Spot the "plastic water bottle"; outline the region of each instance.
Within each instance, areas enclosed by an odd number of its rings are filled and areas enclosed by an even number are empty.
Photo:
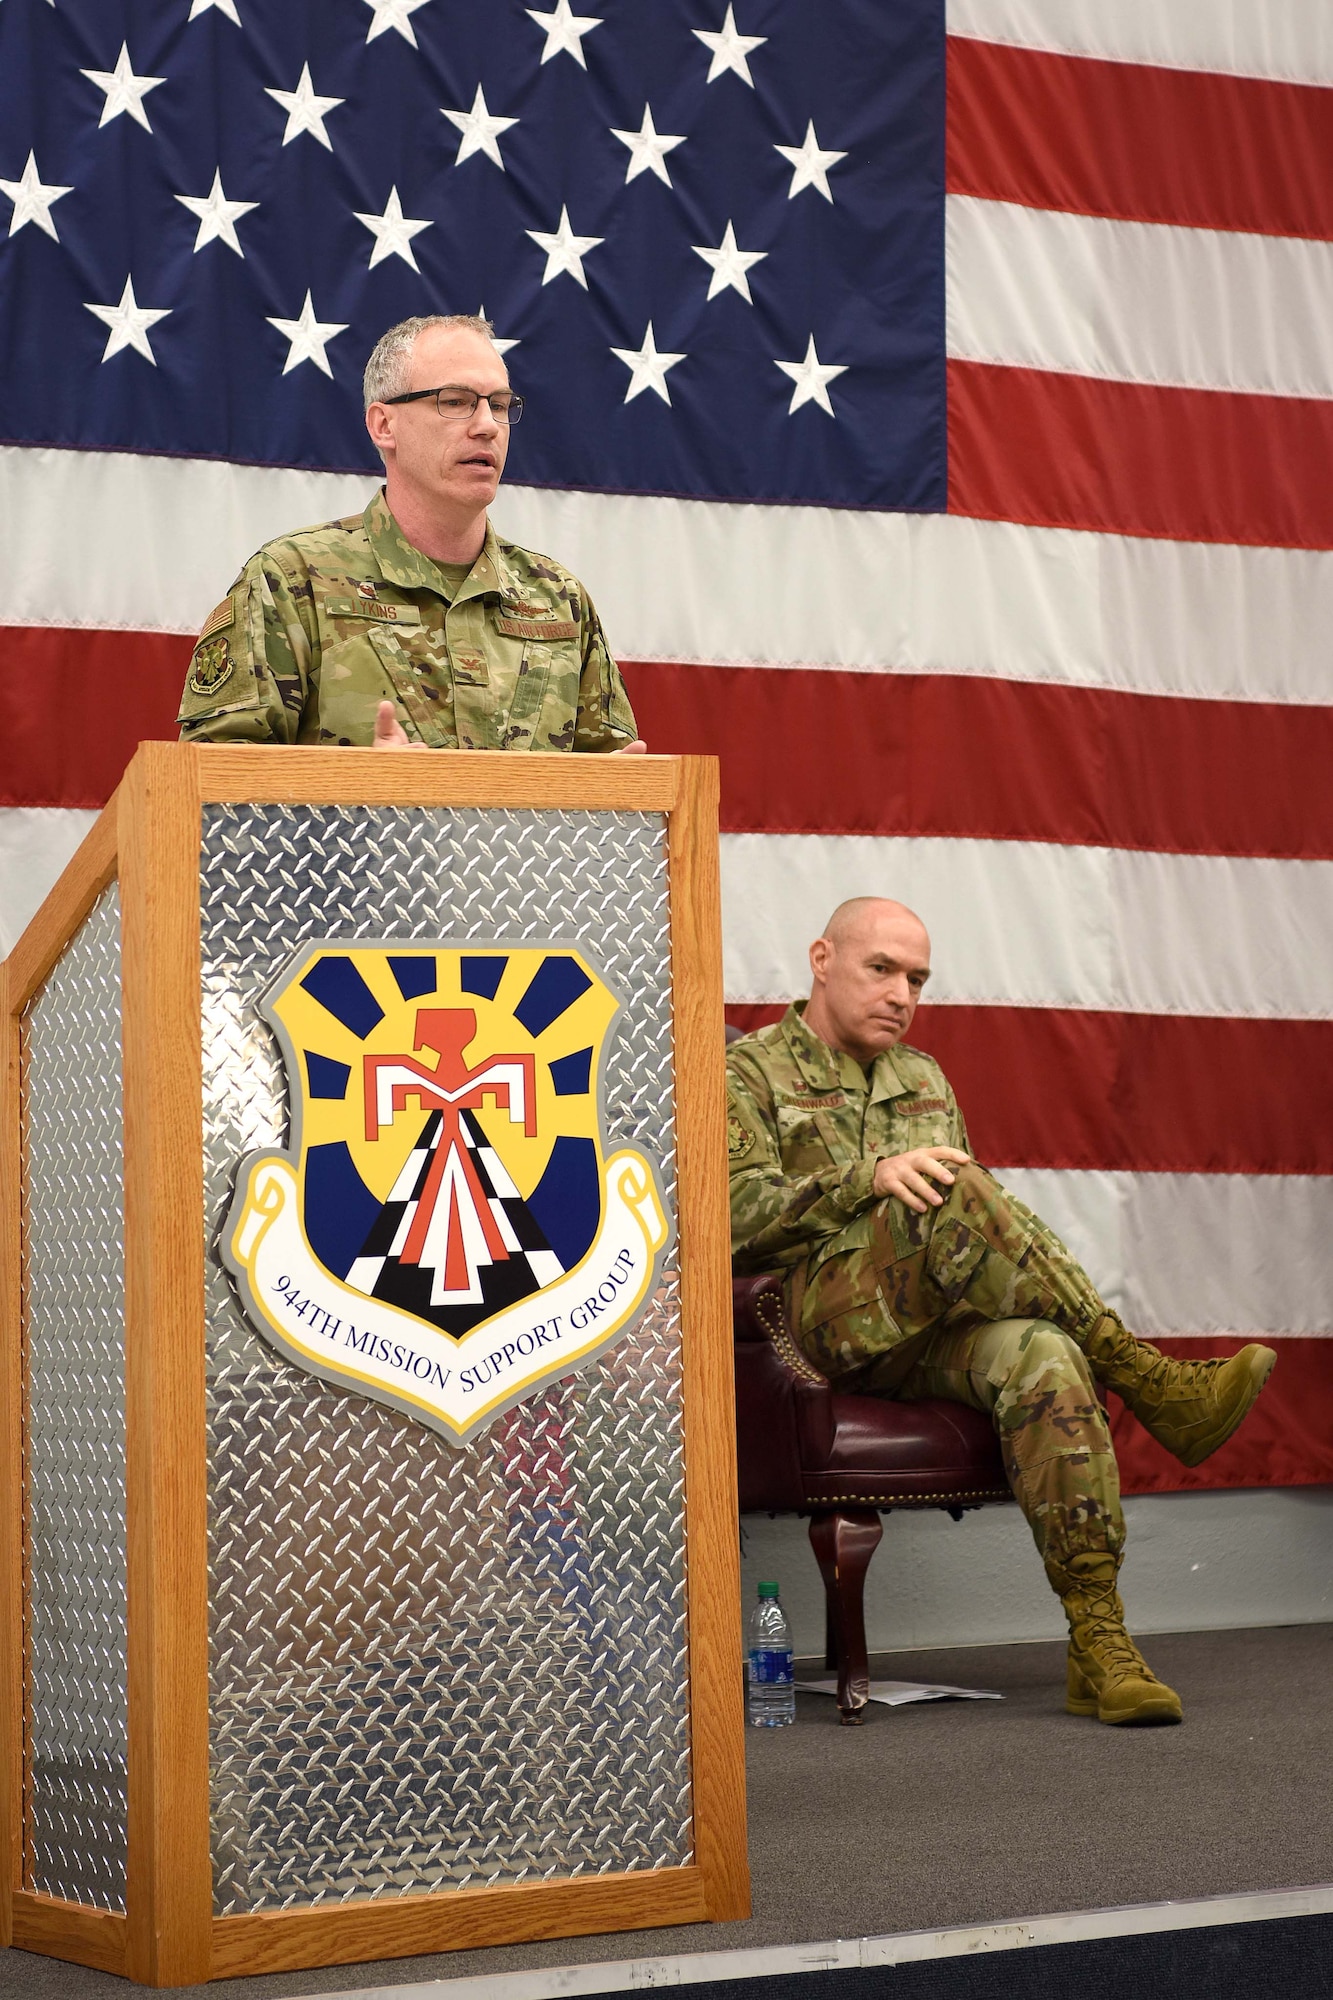
[[[758,1601],[750,1620],[747,1672],[747,1721],[754,1727],[777,1727],[792,1724],[795,1719],[795,1698],[793,1656],[789,1627],[779,1601],[779,1588],[776,1582],[759,1582]]]

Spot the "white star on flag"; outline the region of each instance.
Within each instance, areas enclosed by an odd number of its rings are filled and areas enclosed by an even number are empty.
[[[148,339],[148,329],[167,316],[172,309],[147,309],[139,307],[135,298],[131,276],[127,276],[126,283],[120,300],[116,306],[86,303],[86,308],[109,328],[109,333],[102,359],[103,363],[126,347],[133,348],[155,366],[156,361]]]
[[[573,14],[568,0],[558,0],[554,12],[545,13],[529,8],[525,10],[533,21],[544,30],[547,38],[540,61],[544,64],[562,51],[569,53],[586,69],[586,60],[581,46],[582,38],[602,22],[601,17],[586,17]]]
[[[366,36],[367,43],[391,29],[395,30],[414,48],[419,46],[408,16],[426,4],[426,0],[365,0],[365,4],[372,8],[374,17]]]
[[[371,270],[380,262],[392,255],[400,256],[416,272],[420,269],[411,247],[411,238],[434,224],[429,220],[412,220],[404,217],[396,185],[391,188],[383,215],[354,212],[355,218],[371,231],[375,239],[368,266]]]
[[[220,240],[243,260],[244,253],[238,239],[235,227],[236,220],[256,208],[259,203],[230,201],[225,197],[220,178],[220,169],[215,169],[213,184],[208,196],[200,198],[178,195],[174,197],[198,219],[199,225],[194,245],[195,255],[211,241]]]
[[[525,233],[546,252],[547,260],[542,282],[544,286],[563,273],[571,274],[585,291],[589,288],[582,266],[583,256],[603,242],[604,238],[576,236],[573,232],[566,206],[562,206],[557,232],[547,233],[530,230]]]
[[[104,92],[105,99],[99,123],[99,129],[126,112],[147,131],[153,131],[141,102],[146,94],[167,80],[162,77],[136,76],[132,70],[127,43],[123,42],[114,71],[106,73],[84,68],[81,73]]]
[[[488,111],[482,87],[478,84],[471,111],[466,112],[442,108],[442,114],[458,128],[462,136],[455,162],[458,166],[475,153],[482,152],[504,172],[504,164],[498,144],[498,136],[518,123],[517,118],[495,117]]]
[[[239,27],[243,26],[236,8],[235,0],[193,0],[188,18],[187,23],[214,7]]]
[[[729,219],[720,246],[715,249],[699,246],[690,246],[711,268],[713,273],[707,293],[707,301],[728,288],[735,289],[747,303],[753,304],[747,273],[752,266],[765,259],[769,253],[741,251],[737,246],[733,224]]]
[[[324,116],[346,100],[335,97],[320,97],[314,92],[309,63],[305,62],[296,89],[291,92],[266,87],[265,92],[287,111],[288,117],[282,143],[285,147],[302,133],[308,133],[332,153],[333,148],[324,126]]]
[[[706,80],[709,85],[728,71],[734,71],[752,90],[754,86],[748,63],[749,52],[763,45],[768,37],[743,36],[737,29],[734,17],[734,4],[728,4],[722,30],[715,32],[696,29],[691,32],[712,51],[712,59]]]
[[[789,416],[804,404],[813,401],[832,417],[836,415],[829,399],[826,385],[847,370],[846,365],[829,365],[820,363],[812,334],[809,338],[806,354],[802,362],[775,361],[775,365],[791,379],[795,385],[788,410]]]
[[[664,159],[665,154],[683,143],[685,135],[659,135],[655,129],[650,108],[646,103],[642,125],[638,132],[612,128],[612,135],[629,149],[630,160],[626,173],[626,185],[645,171],[651,172],[670,188],[672,184]]]
[[[58,243],[59,238],[50,214],[51,205],[72,191],[72,187],[41,183],[36,165],[34,152],[30,150],[22,175],[18,181],[0,180],[0,191],[14,203],[9,232],[11,237],[29,223],[34,223]]]
[[[670,406],[671,400],[665,378],[668,371],[687,356],[682,353],[659,352],[656,348],[652,323],[649,319],[642,347],[637,351],[611,348],[613,355],[630,369],[631,378],[623,401],[627,403],[646,390],[651,390]]]
[[[520,340],[516,338],[508,339],[502,339],[492,335],[492,343],[499,355],[504,355],[520,344]],[[480,318],[487,319],[484,303],[479,303],[477,311]]]
[[[821,149],[818,144],[813,122],[809,120],[805,139],[799,149],[775,145],[775,149],[793,168],[792,181],[788,193],[789,201],[804,188],[815,188],[828,202],[834,201],[827,180],[828,169],[847,156],[846,152]]]
[[[310,361],[331,378],[332,370],[324,350],[327,342],[346,329],[346,324],[317,322],[313,308],[311,294],[307,289],[300,317],[295,321],[268,316],[268,323],[275,327],[290,343],[289,353],[282,371],[284,376],[303,362]]]

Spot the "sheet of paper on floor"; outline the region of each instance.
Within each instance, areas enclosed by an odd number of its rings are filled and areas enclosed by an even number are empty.
[[[953,1686],[892,1680],[874,1680],[869,1683],[869,1700],[892,1707],[918,1702],[950,1698],[975,1699],[1004,1699],[997,1691],[971,1689]],[[796,1682],[798,1691],[837,1696],[837,1683],[834,1678]]]

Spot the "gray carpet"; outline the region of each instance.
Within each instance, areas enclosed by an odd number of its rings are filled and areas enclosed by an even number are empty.
[[[841,1729],[832,1701],[800,1695],[795,1729],[748,1732],[753,1918],[744,1924],[687,1927],[324,1969],[187,1990],[225,2000],[257,2000],[553,1965],[900,1932],[1079,1909],[1333,1882],[1333,1625],[1154,1637],[1143,1648],[1155,1670],[1183,1694],[1187,1721],[1181,1729],[1115,1730],[1063,1714],[1063,1648],[1033,1645],[878,1656],[877,1674],[999,1689],[1005,1701],[877,1709],[861,1730]],[[0,1995],[25,2000],[106,2000],[147,1989],[27,1953],[0,1951]]]

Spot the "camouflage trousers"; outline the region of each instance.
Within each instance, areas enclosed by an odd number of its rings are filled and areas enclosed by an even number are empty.
[[[1041,1221],[980,1166],[960,1167],[942,1205],[921,1216],[893,1197],[871,1210],[871,1243],[841,1248],[838,1236],[787,1279],[788,1318],[810,1360],[841,1388],[911,1401],[939,1396],[985,1411],[995,1424],[1009,1481],[1048,1569],[1088,1550],[1122,1551],[1125,1535],[1116,1459],[1091,1369],[1081,1344],[1107,1309],[1079,1264]]]

